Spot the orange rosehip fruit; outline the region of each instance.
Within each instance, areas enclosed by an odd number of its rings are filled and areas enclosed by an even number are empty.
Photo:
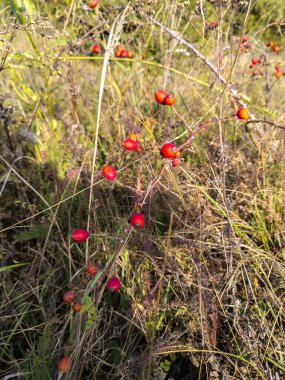
[[[101,46],[99,45],[94,45],[93,48],[93,53],[95,54],[99,54],[101,51]]]
[[[122,58],[127,58],[128,57],[128,53],[127,50],[122,50],[120,56]]]
[[[109,180],[115,180],[117,176],[116,170],[111,166],[109,165],[104,165],[102,169],[102,173],[105,178]]]
[[[99,0],[93,0],[89,1],[89,7],[92,8],[96,8],[98,6],[99,2]]]
[[[116,292],[120,289],[121,285],[121,282],[119,278],[118,277],[114,277],[110,279],[109,279],[106,285],[107,289],[112,292]]]
[[[71,290],[69,290],[65,292],[63,298],[64,302],[68,304],[72,303],[74,300],[76,296],[74,292]]]
[[[166,105],[167,105],[171,106],[175,104],[175,97],[172,95],[168,95],[165,100],[164,103]]]
[[[61,372],[68,372],[71,366],[71,356],[64,356],[61,360],[58,366],[58,371]]]
[[[249,112],[247,108],[242,108],[238,110],[237,115],[238,118],[244,120],[249,118]]]
[[[144,216],[140,213],[135,213],[137,214],[133,214],[130,220],[131,224],[133,227],[142,228],[145,224],[145,220]]]
[[[122,146],[127,150],[136,150],[137,148],[137,141],[134,141],[130,139],[128,139],[123,141]]]
[[[129,136],[129,139],[133,141],[137,141],[138,137],[137,139],[137,134],[133,133],[132,132]]]
[[[169,95],[166,91],[162,90],[159,90],[155,92],[155,100],[160,104],[164,105],[166,99]]]
[[[267,42],[266,46],[271,47],[275,46],[274,45],[274,42],[272,41],[268,41],[270,42]]]
[[[176,146],[172,143],[166,143],[162,146],[161,151],[162,156],[163,156],[167,158],[175,158],[177,153],[176,152]]]
[[[115,50],[115,53],[116,57],[121,57],[121,54],[124,49],[124,46],[122,45],[118,45]]]
[[[129,51],[127,51],[127,58],[133,58],[134,55],[133,52]]]
[[[89,264],[87,268],[87,273],[92,276],[96,275],[98,271],[98,268],[96,264]]]
[[[73,306],[73,309],[75,313],[79,313],[82,307],[83,306],[79,303],[75,303]]]
[[[276,71],[275,73],[275,77],[279,79],[282,75],[282,72],[280,71]]]

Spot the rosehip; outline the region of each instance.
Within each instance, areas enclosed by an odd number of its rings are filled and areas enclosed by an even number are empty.
[[[237,115],[239,119],[248,119],[249,117],[249,112],[247,108],[242,108],[238,110]]]
[[[282,71],[281,68],[281,66],[277,66],[279,65],[275,66],[276,71]]]
[[[99,45],[94,45],[93,48],[93,53],[95,54],[99,54],[101,51],[101,46]]]
[[[113,292],[117,292],[120,288],[121,284],[120,279],[118,277],[114,277],[110,279],[109,279],[106,285],[107,289]]]
[[[138,146],[136,150],[138,153],[142,153],[144,150],[144,148],[140,146]]]
[[[98,270],[98,268],[96,264],[89,264],[87,268],[87,272],[88,274],[93,276],[97,274]]]
[[[132,226],[135,227],[141,228],[143,227],[145,223],[145,219],[144,216],[140,213],[135,213],[137,214],[133,214],[130,221]]]
[[[282,75],[282,72],[278,71],[275,72],[275,77],[279,79]]]
[[[127,57],[129,58],[133,58],[134,55],[133,52],[127,51]]]
[[[104,165],[102,169],[102,173],[105,178],[109,180],[115,180],[117,176],[116,170],[111,166],[107,165]]]
[[[255,65],[258,63],[258,59],[256,58],[252,58],[252,64]]]
[[[266,45],[266,46],[271,47],[275,46],[274,45],[274,42],[273,41],[269,41]]]
[[[213,21],[212,23],[211,21],[211,27],[215,28],[216,26],[217,28],[217,22]]]
[[[280,49],[276,46],[274,46],[272,50],[273,50],[273,52],[277,53],[279,50]]]
[[[130,139],[126,139],[128,140],[124,140],[122,144],[123,147],[127,150],[133,150],[137,149],[137,142]]]
[[[285,71],[283,71],[283,76],[285,76]]]
[[[253,77],[257,77],[259,74],[260,73],[256,70],[254,70],[252,74]]]
[[[166,105],[173,106],[171,105],[175,104],[175,97],[172,95],[168,95],[168,97],[166,97],[164,104]]]
[[[82,307],[83,306],[79,303],[75,303],[73,306],[73,309],[75,313],[79,313]]]
[[[258,63],[260,64],[263,63],[263,59],[259,58],[261,59],[258,59]]]
[[[73,232],[72,237],[75,242],[79,243],[84,242],[88,239],[89,235],[88,231],[84,229],[78,229],[74,231]]]
[[[120,57],[125,58],[129,55],[128,54],[127,50],[122,50],[121,55],[120,53]]]
[[[61,360],[58,367],[58,371],[61,372],[68,372],[70,368],[71,364],[71,357],[69,356],[64,356]]]
[[[156,101],[160,104],[165,104],[165,99],[169,96],[167,92],[162,90],[159,90],[155,92],[155,97]]]
[[[91,0],[89,3],[89,7],[92,8],[96,8],[98,6],[99,2],[99,0]]]
[[[175,167],[182,165],[181,164],[181,159],[179,158],[174,158],[172,162],[172,166]]]
[[[175,158],[176,156],[176,146],[172,143],[166,143],[162,146],[161,151],[161,153],[164,157],[169,158]]]
[[[133,141],[137,141],[137,135],[135,133],[131,133],[129,136],[129,139]]]
[[[244,35],[242,38],[242,43],[247,42],[248,41],[248,37]]]
[[[124,50],[124,46],[120,45],[118,45],[115,50],[115,53],[116,57],[120,57],[123,50]]]
[[[64,302],[68,304],[72,303],[74,300],[76,296],[74,292],[71,290],[69,290],[65,292],[63,298]]]

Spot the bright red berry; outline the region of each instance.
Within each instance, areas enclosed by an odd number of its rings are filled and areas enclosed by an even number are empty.
[[[212,22],[211,23],[211,27],[213,28],[217,27],[217,23],[218,22],[214,21]]]
[[[98,268],[96,264],[89,264],[87,268],[87,273],[92,276],[96,275],[98,271]]]
[[[88,231],[84,229],[78,229],[74,231],[73,232],[72,237],[75,242],[79,243],[84,242],[88,239],[89,235]]]
[[[137,144],[138,146],[137,142],[130,139],[128,139],[123,141],[122,146],[127,150],[136,150],[137,148]]]
[[[99,0],[91,0],[89,3],[89,7],[92,8],[96,8],[98,6],[99,2]]]
[[[58,367],[58,371],[61,372],[68,372],[70,368],[71,364],[71,357],[69,356],[64,356],[61,360]]]
[[[277,66],[279,65],[275,66],[276,71],[282,71],[281,66]]]
[[[101,51],[101,46],[99,45],[94,45],[93,48],[93,53],[95,54],[99,54]]]
[[[109,279],[106,285],[107,289],[113,292],[117,292],[120,289],[121,283],[120,279],[118,277],[114,277],[110,279]]]
[[[244,43],[248,41],[248,37],[244,35],[242,38],[242,43]]]
[[[63,298],[64,302],[68,304],[72,303],[74,300],[76,296],[74,292],[71,290],[69,290],[65,292]]]
[[[162,146],[161,151],[161,153],[164,157],[169,158],[175,158],[176,156],[176,146],[172,143],[166,143]]]
[[[280,49],[276,46],[274,46],[272,50],[273,50],[273,52],[277,53],[279,50]]]
[[[75,313],[79,313],[82,307],[83,306],[79,303],[75,303],[73,306],[73,309]]]
[[[172,161],[172,166],[175,167],[182,165],[181,164],[181,159],[177,157],[178,158],[174,158]]]
[[[171,106],[175,104],[175,97],[172,95],[168,95],[165,100],[164,103],[166,105],[167,105]]]
[[[162,90],[159,90],[155,92],[155,98],[158,103],[164,105],[165,103],[166,98],[169,96],[167,92]]]
[[[249,112],[247,108],[242,108],[238,110],[237,115],[239,119],[243,119],[244,120],[249,118]]]
[[[104,165],[102,169],[102,173],[105,178],[109,180],[115,180],[117,176],[116,170],[111,166],[107,165]]]
[[[143,215],[141,213],[137,213],[133,215],[132,216],[130,221],[132,226],[135,227],[141,228],[143,227],[145,223],[145,219]]]
[[[125,58],[128,57],[128,51],[126,50],[122,50],[120,56],[121,58]]]
[[[258,59],[256,58],[252,58],[252,64],[255,65],[258,63]]]

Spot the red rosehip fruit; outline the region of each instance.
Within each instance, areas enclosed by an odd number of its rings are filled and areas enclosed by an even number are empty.
[[[98,268],[96,264],[89,264],[87,268],[87,273],[92,276],[96,275],[98,271]]]
[[[123,141],[122,146],[127,150],[136,150],[137,148],[137,141],[134,141],[130,139],[128,139]]]
[[[164,104],[167,105],[171,106],[175,104],[175,97],[172,95],[168,95],[165,100]]]
[[[133,214],[130,221],[132,226],[134,227],[141,228],[145,225],[145,220],[144,216],[140,213],[135,213],[137,214]]]
[[[252,58],[252,64],[255,65],[258,63],[258,59],[256,58]]]
[[[138,153],[142,153],[144,150],[144,148],[140,146],[138,146],[136,150]]]
[[[72,303],[74,300],[76,296],[74,292],[71,290],[69,290],[65,292],[63,298],[64,302],[68,304]]]
[[[263,63],[263,59],[259,58],[261,59],[258,59],[258,63],[261,64]]]
[[[71,366],[71,357],[69,356],[64,356],[61,360],[58,367],[58,371],[61,372],[68,372]]]
[[[175,158],[176,156],[176,146],[172,143],[166,143],[162,146],[161,151],[161,153],[164,157],[169,158]]]
[[[276,46],[275,46],[272,48],[273,52],[277,53],[279,50],[280,49]]]
[[[277,66],[279,65],[275,66],[276,71],[282,71],[281,66]]]
[[[82,307],[83,306],[79,303],[75,303],[73,306],[73,309],[75,313],[79,313]]]
[[[282,72],[280,71],[276,71],[275,73],[275,77],[278,79],[282,76]]]
[[[84,229],[78,229],[74,231],[73,230],[72,236],[73,240],[77,243],[85,242],[88,239],[89,235],[88,231]]]
[[[162,90],[159,90],[155,92],[155,100],[160,104],[164,105],[165,103],[166,98],[169,96],[167,92]]]
[[[238,118],[244,120],[249,118],[249,112],[247,108],[242,108],[238,110],[237,115]]]
[[[248,37],[244,35],[242,38],[242,43],[244,43],[248,41]]]
[[[128,56],[128,51],[126,50],[122,50],[121,54],[120,55],[121,58],[127,58]]]
[[[96,8],[98,6],[99,2],[99,0],[93,0],[89,1],[89,7],[92,8]]]
[[[121,285],[121,282],[119,278],[118,277],[114,277],[110,279],[109,279],[106,285],[106,286],[109,291],[116,292],[120,289]]]
[[[212,28],[216,28],[217,27],[217,23],[218,22],[215,21],[211,22],[211,26]]]
[[[117,176],[116,170],[111,166],[107,165],[104,165],[102,169],[102,173],[105,178],[109,180],[115,180]]]
[[[274,45],[274,42],[273,41],[269,41],[266,45],[266,46],[271,47],[275,46]]]
[[[181,159],[177,157],[178,158],[174,158],[172,161],[172,166],[175,167],[182,165],[181,164]]]
[[[93,53],[95,54],[99,54],[101,51],[101,46],[99,45],[94,45],[93,48]]]

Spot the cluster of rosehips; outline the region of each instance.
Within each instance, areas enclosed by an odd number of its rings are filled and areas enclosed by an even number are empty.
[[[130,150],[135,150],[139,153],[142,153],[144,149],[143,147],[138,144],[138,143],[144,141],[140,139],[137,134],[133,133],[131,133],[127,139],[123,141],[122,146],[127,150],[132,151]]]
[[[275,65],[275,71],[276,69],[274,76],[275,74],[275,76],[278,80],[282,75],[285,76],[285,71],[282,72],[282,70],[281,66],[277,65],[276,67]]]
[[[276,47],[273,41],[269,41],[266,45],[267,47],[271,47],[273,52],[278,53],[279,49],[277,46]]]
[[[249,66],[249,68],[253,68],[255,66],[259,64],[263,64],[263,60],[260,56],[259,60],[258,58],[252,58],[251,63]],[[262,74],[257,70],[256,69],[252,71],[252,76],[254,77],[258,77],[259,74]]]
[[[175,104],[175,98],[174,96],[169,94],[165,91],[163,90],[159,90],[155,92],[155,98],[158,103],[162,105],[167,105],[171,106]]]
[[[244,35],[242,38],[241,50],[245,52],[246,53],[248,53],[250,48],[251,48],[251,46],[248,41],[248,37]]]
[[[213,22],[206,21],[205,24],[205,32],[207,32],[216,28],[217,26],[217,22],[215,21],[211,21]]]
[[[123,45],[118,45],[115,49],[115,56],[119,58],[119,57],[122,58],[133,58],[134,54],[130,51],[126,50]]]

